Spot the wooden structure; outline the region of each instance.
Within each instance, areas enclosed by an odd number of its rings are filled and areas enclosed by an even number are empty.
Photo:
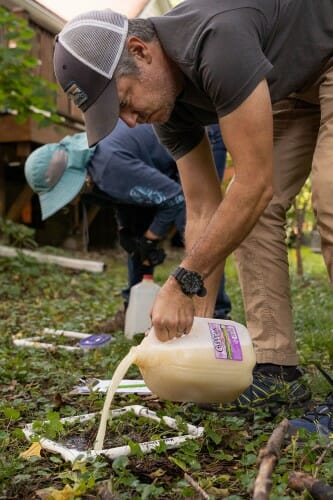
[[[40,127],[34,120],[29,119],[23,124],[18,124],[14,116],[7,114],[0,115],[0,215],[15,221],[20,221],[23,207],[30,200],[32,193],[24,179],[23,168],[26,158],[36,147],[49,142],[57,142],[66,135],[85,130],[81,113],[60,89],[57,96],[57,107],[59,114],[65,118],[63,125]],[[55,83],[55,77],[53,71],[53,49],[54,37],[63,27],[65,21],[37,3],[31,1],[23,2],[12,0],[0,0],[0,4],[4,7],[20,16],[24,17],[36,34],[33,45],[33,55],[42,62],[36,71],[42,77]]]

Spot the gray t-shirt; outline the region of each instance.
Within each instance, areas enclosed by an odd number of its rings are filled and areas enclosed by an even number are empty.
[[[179,67],[186,77],[186,84],[182,94],[177,99],[172,115],[166,124],[154,126],[161,141],[177,160],[198,144],[203,134],[203,126],[217,122],[218,117],[223,117],[238,107],[250,94],[262,79],[267,79],[273,103],[307,86],[314,81],[333,52],[333,0],[186,0],[161,17],[151,18],[163,48],[168,55]]]

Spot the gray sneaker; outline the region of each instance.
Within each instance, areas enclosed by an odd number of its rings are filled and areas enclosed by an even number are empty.
[[[328,396],[327,400],[313,409],[309,411],[304,415],[300,418],[293,419],[289,421],[289,427],[292,434],[299,429],[304,429],[311,433],[318,433],[329,438],[333,439],[333,393]]]

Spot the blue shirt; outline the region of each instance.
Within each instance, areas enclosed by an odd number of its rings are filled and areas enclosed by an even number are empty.
[[[158,236],[164,236],[173,222],[181,232],[183,231],[185,222],[185,205],[183,193],[179,182],[176,164],[164,147],[159,143],[151,125],[141,125],[134,128],[127,127],[120,119],[116,127],[110,135],[97,144],[95,151],[88,165],[88,171],[97,187],[109,196],[117,204],[135,205],[143,207],[156,207],[156,214],[149,229]]]

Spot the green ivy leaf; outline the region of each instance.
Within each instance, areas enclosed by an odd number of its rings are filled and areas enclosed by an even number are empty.
[[[14,421],[20,418],[20,412],[17,410],[13,408],[5,408],[2,410],[5,416],[9,419]]]

